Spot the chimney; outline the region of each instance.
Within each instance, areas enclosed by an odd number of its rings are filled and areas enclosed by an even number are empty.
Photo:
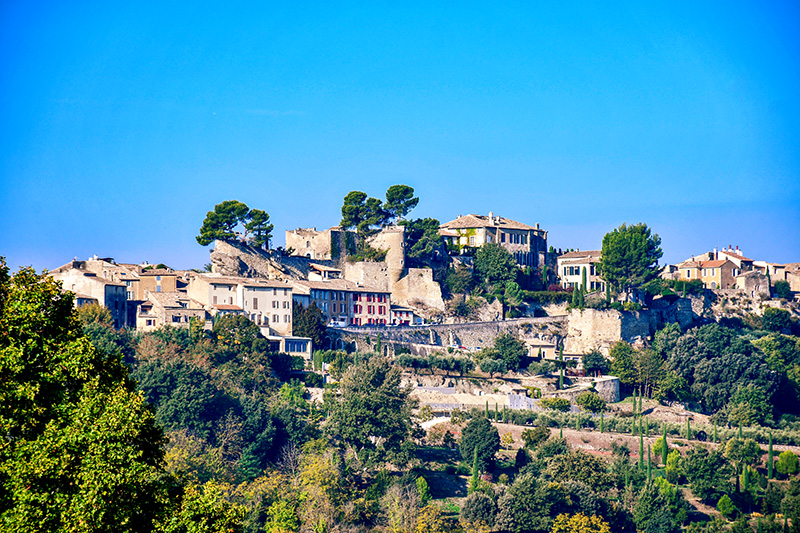
[[[716,260],[718,259],[718,249],[715,247],[713,251],[713,259]]]
[[[493,213],[491,210],[489,213],[489,222],[490,224],[494,224],[494,218]]]

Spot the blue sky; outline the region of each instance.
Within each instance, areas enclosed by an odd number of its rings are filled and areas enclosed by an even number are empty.
[[[278,246],[286,229],[337,225],[343,196],[356,189],[380,198],[391,184],[406,183],[422,198],[412,216],[449,220],[464,213],[496,214],[549,229],[549,244],[559,248],[598,249],[603,235],[622,223],[646,222],[661,237],[665,263],[715,248],[737,244],[749,257],[777,262],[800,261],[800,5],[796,2],[654,2],[386,3],[26,2],[10,0],[0,4],[0,251],[14,269],[23,264],[46,269],[95,254],[127,262],[164,262],[176,268],[202,267],[209,253],[194,240],[206,212],[225,199],[237,199],[271,214]]]

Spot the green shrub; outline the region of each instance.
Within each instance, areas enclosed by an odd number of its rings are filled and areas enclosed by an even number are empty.
[[[571,405],[570,401],[564,398],[544,398],[539,401],[541,406],[547,409],[553,410],[561,412],[566,412],[570,410]]]

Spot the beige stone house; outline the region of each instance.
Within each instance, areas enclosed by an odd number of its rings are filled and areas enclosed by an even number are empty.
[[[320,260],[336,260],[347,255],[347,247],[355,247],[355,234],[337,226],[328,229],[319,231],[315,228],[299,228],[295,230],[289,230],[285,231],[286,249],[291,251],[292,255]]]
[[[440,234],[447,244],[449,249],[460,254],[488,243],[498,243],[511,253],[520,267],[528,266],[534,269],[546,263],[547,245],[547,231],[540,229],[538,224],[531,226],[500,216],[490,212],[488,216],[472,214],[460,215],[455,219],[440,226]]]
[[[600,261],[601,251],[597,250],[592,250],[588,251],[576,251],[564,253],[557,258],[557,274],[559,278],[561,286],[567,288],[580,287],[583,279],[583,271],[586,270],[586,287],[587,291],[605,291],[606,287],[606,282],[601,278],[597,266]]]
[[[185,294],[177,291],[165,292],[147,291],[146,300],[138,306],[138,310],[136,318],[136,330],[149,331],[166,325],[181,328],[188,328],[192,320],[198,320],[205,328],[207,312],[201,303],[189,297]]]
[[[115,282],[99,275],[95,272],[87,269],[85,263],[81,261],[75,261],[54,270],[49,274],[55,279],[62,282],[62,288],[76,294],[80,294],[80,298],[76,300],[76,306],[79,302],[88,302],[95,301],[109,310],[116,328],[121,328],[128,325],[128,313],[126,284]]]
[[[202,304],[212,315],[230,313],[241,313],[260,326],[264,335],[292,336],[292,285],[278,281],[228,276],[210,273],[192,275],[187,288],[187,295]]]
[[[734,263],[728,259],[722,259],[720,260],[697,261],[691,260],[685,261],[677,265],[678,280],[687,281],[698,279],[702,281],[704,287],[710,289],[728,289],[735,288],[736,284],[736,277],[742,273],[741,269]]]

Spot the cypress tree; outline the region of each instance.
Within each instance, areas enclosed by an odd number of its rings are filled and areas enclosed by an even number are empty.
[[[495,403],[495,407],[494,418],[495,421],[499,421],[499,414],[498,405],[499,404]]]
[[[559,377],[558,390],[563,390],[564,369],[563,348],[563,344],[559,349]]]
[[[644,418],[645,436],[649,438],[649,420],[645,416]]]
[[[640,431],[639,440],[639,468],[642,469],[644,468],[643,458],[644,448],[643,441],[643,437]]]
[[[572,306],[577,306],[578,304],[578,295],[579,291],[578,286],[577,284],[573,286]]]
[[[381,334],[379,332],[377,335],[375,353],[382,356]]]
[[[601,412],[600,417],[600,433],[602,434],[604,430],[604,414],[605,413]]]
[[[667,436],[666,423],[664,423],[663,427],[662,458],[662,465],[666,466],[668,451],[667,440]]]
[[[767,466],[768,470],[767,478],[768,480],[773,478],[773,451],[772,434],[770,431],[769,437],[768,460]]]
[[[580,309],[584,309],[585,304],[584,291],[580,291],[578,295],[578,306]]]
[[[717,443],[717,427],[715,423],[714,422],[713,431],[713,442],[716,443]]]
[[[610,285],[607,281],[605,284],[606,290],[606,302],[609,303],[610,303],[611,300]]]
[[[468,493],[474,492],[477,488],[478,482],[478,446],[475,446],[473,456],[472,475],[470,481]]]
[[[488,420],[490,418],[489,414],[488,399],[485,403],[485,415]]]
[[[684,281],[682,285],[682,298],[685,298],[686,296],[686,282]]]
[[[644,436],[643,425],[643,417],[640,416],[639,419],[639,425],[638,432],[641,440]]]
[[[587,291],[587,272],[586,267],[583,267],[582,270],[581,291],[581,293],[586,293]]]
[[[503,413],[502,415],[502,419],[503,423],[507,423],[507,417],[506,406],[504,405]]]
[[[650,444],[648,444],[647,450],[648,454],[647,469],[647,481],[649,482],[651,479],[651,470],[652,466],[651,449]]]
[[[547,291],[548,287],[548,278],[547,265],[545,264],[542,269],[542,278],[543,290]]]
[[[563,439],[563,427],[560,426],[559,429],[560,430],[559,433],[559,438]]]
[[[636,420],[635,415],[632,419],[631,434],[632,436],[636,435]]]
[[[743,467],[743,488],[746,492],[749,488],[749,469],[746,463]]]
[[[576,423],[575,427],[576,431],[580,431],[580,414],[578,414],[576,418]]]
[[[739,439],[743,439],[742,427],[741,424],[739,424],[738,429],[738,437]]]

